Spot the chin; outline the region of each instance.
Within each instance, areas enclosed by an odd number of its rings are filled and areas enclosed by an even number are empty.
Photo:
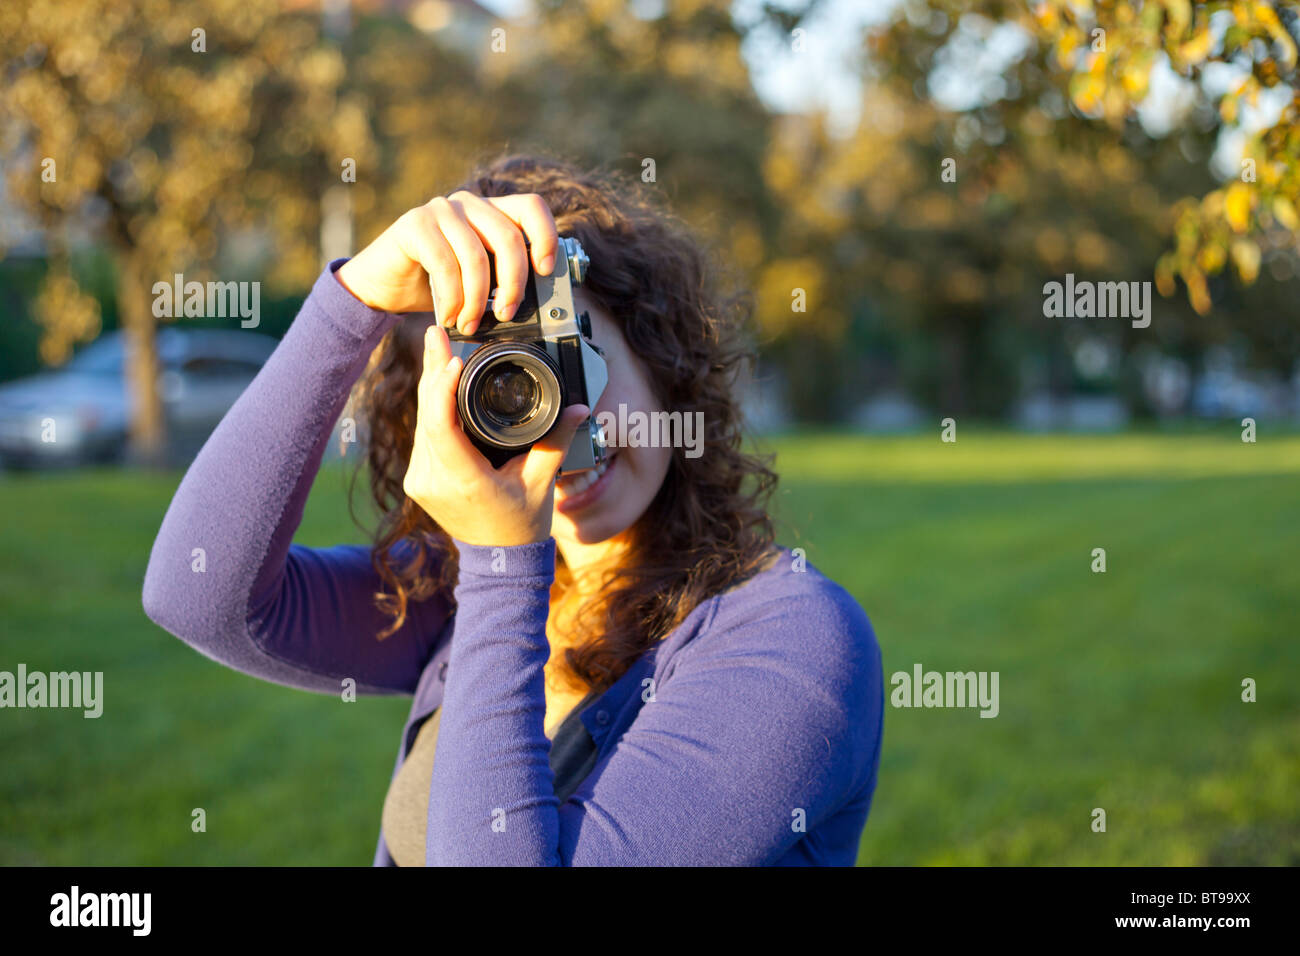
[[[609,457],[607,466],[602,470],[603,481],[580,481],[573,496],[557,497],[553,517],[554,537],[585,545],[598,544],[621,535],[632,527],[651,504],[654,495],[649,493],[644,477],[644,462],[621,448]]]
[[[556,514],[553,519],[555,537],[568,539],[581,544],[594,544],[611,539],[626,530],[630,523],[620,521],[617,516],[597,514],[583,517],[577,520],[566,515]]]

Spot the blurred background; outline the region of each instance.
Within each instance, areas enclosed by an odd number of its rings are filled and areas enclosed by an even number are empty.
[[[325,261],[355,252],[403,211],[455,186],[478,158],[533,149],[632,174],[721,250],[753,289],[760,362],[744,398],[757,443],[777,456],[782,539],[856,595],[877,628],[886,670],[999,670],[1002,713],[888,708],[880,780],[861,863],[1300,864],[1300,651],[1293,640],[1300,617],[1300,93],[1300,7],[1292,3],[650,0],[328,0],[145,2],[19,0],[0,7],[0,397],[0,670],[104,670],[106,712],[0,711],[0,863],[369,863],[406,701],[365,699],[353,705],[256,682],[205,660],[144,618],[139,594],[152,540],[184,467],[284,334]],[[1048,317],[1044,286],[1075,280],[1153,284],[1150,319]],[[296,540],[317,547],[367,539],[348,514],[346,487],[358,454],[334,443]],[[158,317],[153,285],[184,280],[261,283],[257,327],[231,316]],[[207,833],[190,832],[190,810],[208,809]],[[1242,702],[1243,679],[1258,681],[1258,700]],[[1107,809],[1108,831],[1092,830],[1093,809]],[[1091,570],[1096,547],[1107,548],[1107,571]]]

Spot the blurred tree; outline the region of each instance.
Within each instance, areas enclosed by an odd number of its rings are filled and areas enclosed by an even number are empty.
[[[1212,305],[1206,277],[1221,271],[1229,261],[1243,282],[1252,283],[1259,272],[1262,249],[1296,250],[1300,227],[1300,74],[1297,70],[1297,44],[1300,39],[1300,5],[1287,3],[1150,0],[1146,3],[1046,0],[1035,7],[1038,36],[1052,47],[1057,66],[1068,74],[1070,100],[1079,111],[1118,130],[1130,123],[1151,89],[1152,73],[1167,63],[1179,76],[1192,81],[1201,100],[1217,99],[1217,113],[1221,126],[1240,129],[1244,137],[1242,166],[1230,183],[1178,204],[1174,249],[1162,256],[1155,271],[1163,295],[1173,294],[1175,276],[1182,277],[1195,310],[1204,315]],[[1276,119],[1261,130],[1251,131],[1241,123],[1249,108],[1257,108],[1266,89],[1285,95]],[[1225,88],[1219,93],[1204,82],[1215,69]]]
[[[790,121],[790,133],[774,142],[767,165],[769,183],[791,212],[790,247],[803,251],[797,263],[772,262],[764,279],[767,326],[798,336],[804,377],[819,377],[821,388],[798,388],[805,415],[834,418],[853,390],[854,362],[841,359],[845,340],[881,317],[860,314],[859,303],[876,302],[894,328],[893,338],[909,363],[907,385],[946,413],[999,414],[1016,395],[1022,347],[1008,347],[1010,329],[1025,346],[1038,337],[1049,347],[1060,332],[1042,334],[1042,282],[1071,270],[1127,280],[1144,278],[1141,262],[1153,262],[1163,243],[1157,227],[1163,211],[1185,188],[1186,161],[1173,162],[1175,183],[1161,193],[1160,176],[1150,177],[1178,151],[1174,144],[1123,144],[1054,101],[1051,76],[1032,53],[1007,66],[1012,97],[983,98],[962,112],[934,102],[928,81],[957,24],[945,17],[931,26],[927,9],[922,23],[900,17],[869,38],[871,55],[857,131],[846,139],[830,138],[822,125]],[[790,284],[807,288],[814,321],[791,326]],[[910,349],[912,338],[927,343],[924,349]]]
[[[355,160],[355,177],[346,182],[346,207],[361,245],[405,210],[462,179],[473,161],[506,148],[541,150],[619,169],[670,195],[676,210],[748,268],[756,267],[781,223],[766,194],[760,163],[769,119],[754,93],[739,49],[742,37],[724,0],[672,0],[654,17],[595,0],[564,4],[543,0],[529,19],[499,22],[473,18],[448,35],[379,9],[323,40],[320,13],[245,6],[241,0],[193,0],[177,3],[33,0],[0,12],[0,52],[8,93],[0,109],[10,197],[39,219],[56,265],[40,298],[44,359],[57,363],[98,331],[92,305],[64,265],[70,226],[100,220],[118,265],[118,308],[132,345],[129,378],[136,409],[133,440],[140,458],[156,457],[163,435],[149,290],[178,271],[201,281],[209,268],[264,270],[276,285],[305,285],[320,266],[316,243],[323,196],[339,193],[341,161]],[[57,175],[42,177],[48,159]]]
[[[637,15],[632,5],[601,0],[537,0],[533,22],[539,35],[538,59],[525,61],[515,75],[517,85],[536,84],[541,77],[549,107],[526,118],[525,135],[534,141],[558,143],[598,162],[612,162],[641,180],[648,189],[662,190],[678,212],[718,244],[745,270],[756,267],[779,234],[782,216],[765,188],[761,159],[772,130],[772,118],[756,94],[741,49],[745,36],[733,17],[730,0],[665,0],[657,16]]]
[[[358,240],[363,243],[403,211],[461,182],[475,162],[506,152],[538,152],[621,173],[652,195],[667,200],[675,214],[715,247],[735,269],[721,284],[750,284],[771,246],[780,242],[783,218],[764,182],[761,158],[771,134],[771,117],[755,93],[740,49],[744,34],[731,17],[729,0],[668,0],[655,15],[637,15],[624,4],[589,0],[539,0],[524,18],[485,25],[452,45],[436,45],[439,35],[423,36],[397,21],[360,23],[354,32],[357,54],[351,71],[356,89],[371,103],[376,133],[383,146],[379,167],[356,184],[367,192],[364,206],[358,205]]]
[[[863,387],[853,379],[875,370],[862,347],[883,341],[894,349],[914,390],[946,412],[1002,413],[1019,390],[1021,365],[1035,353],[1049,357],[1049,378],[1062,386],[1072,378],[1070,349],[1085,337],[1100,336],[1125,351],[1150,341],[1175,352],[1222,337],[1228,325],[1254,330],[1260,342],[1280,346],[1272,313],[1244,316],[1233,309],[1203,320],[1187,305],[1167,303],[1150,329],[1132,329],[1128,323],[1043,322],[1042,284],[1071,271],[1110,281],[1147,281],[1169,246],[1187,192],[1208,192],[1215,184],[1206,163],[1217,129],[1193,122],[1165,137],[1150,135],[1135,121],[1117,131],[1071,106],[1070,76],[1058,65],[1056,46],[1041,41],[1039,22],[1022,3],[904,3],[897,16],[868,34],[860,126],[848,139],[831,138],[819,120],[791,117],[772,145],[766,166],[768,182],[790,212],[786,231],[797,254],[768,263],[763,277],[762,318],[782,344],[803,415],[834,418]],[[811,322],[790,308],[794,288],[806,291]],[[1299,346],[1293,333],[1282,354],[1295,358]]]
[[[375,123],[386,149],[379,174],[385,187],[361,225],[370,236],[402,211],[461,181],[474,161],[505,151],[537,151],[620,171],[670,200],[675,212],[720,246],[743,270],[755,270],[780,228],[780,217],[765,186],[760,163],[772,120],[754,92],[740,49],[743,35],[731,18],[727,0],[668,0],[656,16],[637,16],[625,4],[590,0],[539,0],[527,16],[491,26],[503,32],[494,37],[484,30],[477,50],[438,48],[397,22],[358,27],[363,52],[356,63],[357,84],[376,105]]]
[[[345,69],[339,50],[320,40],[319,18],[235,0],[135,0],[34,0],[0,6],[0,61],[6,93],[0,103],[0,122],[9,198],[41,225],[53,265],[37,306],[43,329],[42,356],[51,363],[66,359],[75,343],[97,335],[98,322],[65,265],[69,244],[76,235],[97,232],[112,246],[117,266],[117,307],[128,342],[128,384],[132,408],[132,449],[140,461],[160,460],[165,426],[159,394],[152,287],[178,273],[203,282],[222,251],[222,240],[236,230],[271,238],[272,280],[302,281],[319,267],[313,225],[323,177],[337,178],[339,152],[365,160],[371,145],[363,110],[338,95]],[[247,247],[229,260],[239,276],[262,265]]]

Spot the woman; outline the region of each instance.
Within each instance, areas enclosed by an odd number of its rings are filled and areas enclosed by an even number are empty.
[[[263,679],[314,691],[414,695],[383,814],[375,865],[853,864],[874,791],[883,723],[881,657],[869,621],[853,598],[791,551],[775,546],[765,504],[776,477],[741,448],[739,411],[729,390],[743,352],[734,347],[747,302],[716,293],[705,256],[682,224],[644,198],[641,187],[550,160],[516,155],[481,168],[464,186],[404,215],[358,255],[325,268],[281,344],[205,445],[176,492],[153,549],[142,596],[149,617],[211,658]],[[530,270],[550,275],[561,235],[577,237],[591,262],[574,304],[591,315],[591,341],[608,363],[609,383],[594,408],[569,407],[546,439],[496,470],[470,445],[458,422],[455,394],[462,363],[452,357],[443,323],[471,333],[487,307],[490,253],[497,264],[497,317],[512,317]],[[369,478],[382,517],[374,545],[314,549],[290,543],[326,444],[354,385],[367,434]],[[661,411],[702,413],[702,455],[606,433],[611,455],[604,472],[555,477],[575,429],[591,412],[603,422]]]

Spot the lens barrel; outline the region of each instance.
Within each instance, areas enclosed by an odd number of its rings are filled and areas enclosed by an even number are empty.
[[[461,375],[457,399],[462,422],[473,437],[494,447],[505,449],[524,447],[541,439],[555,423],[561,409],[562,390],[557,367],[545,351],[522,342],[513,341],[486,344],[471,355]]]

